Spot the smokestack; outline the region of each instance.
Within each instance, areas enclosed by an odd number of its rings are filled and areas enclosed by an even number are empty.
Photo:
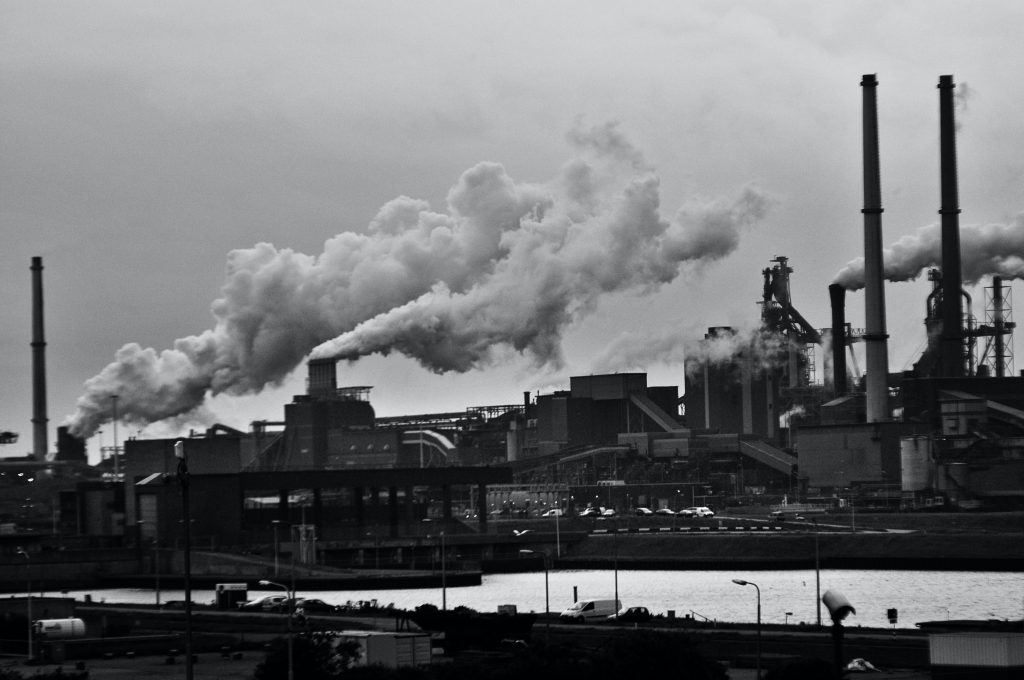
[[[940,92],[940,128],[941,216],[943,291],[941,352],[942,375],[946,377],[960,377],[964,375],[961,289],[962,285],[961,262],[960,258],[959,209],[957,178],[957,161],[955,139],[954,92],[955,86],[952,75],[940,76],[938,87]]]
[[[47,429],[48,418],[47,413],[45,351],[43,301],[42,258],[35,255],[31,260],[32,282],[32,346],[33,428],[33,457],[40,461],[45,460],[48,452]]]
[[[863,106],[864,206],[862,212],[864,216],[865,304],[866,319],[864,340],[866,349],[867,374],[866,379],[867,422],[878,422],[888,420],[888,369],[886,315],[883,282],[883,271],[880,174],[876,92],[877,82],[874,75],[869,74],[862,78]]]
[[[995,364],[996,377],[1005,378],[1005,343],[1004,334],[1006,327],[1004,312],[1004,300],[1002,282],[1002,276],[993,276],[992,297],[994,336]]]
[[[831,304],[832,322],[831,336],[832,348],[833,379],[835,396],[843,396],[847,391],[847,372],[845,354],[846,348],[845,295],[845,288],[840,284],[834,283],[829,286],[829,291]]]
[[[335,359],[313,359],[308,362],[307,368],[308,372],[307,393],[311,396],[334,396],[337,392],[336,363]]]

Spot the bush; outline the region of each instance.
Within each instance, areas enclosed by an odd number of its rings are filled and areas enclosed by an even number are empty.
[[[304,680],[335,680],[359,657],[358,644],[354,642],[338,641],[336,633],[323,631],[294,635],[293,646],[294,677]],[[286,680],[288,676],[288,661],[287,638],[274,638],[265,657],[254,669],[254,680]]]

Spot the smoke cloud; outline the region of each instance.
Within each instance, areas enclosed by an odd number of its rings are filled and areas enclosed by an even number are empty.
[[[692,269],[727,256],[738,244],[742,231],[764,217],[771,200],[751,187],[734,200],[684,206],[669,220],[660,215],[658,177],[613,123],[587,130],[575,129],[568,138],[580,154],[547,184],[516,183],[498,163],[483,162],[466,171],[448,193],[446,212],[434,212],[426,202],[402,196],[384,205],[364,233],[344,232],[326,241],[323,254],[313,257],[264,243],[228,254],[225,283],[211,310],[216,322],[211,330],[175,341],[172,348],[160,352],[131,343],[118,350],[114,361],[87,382],[68,424],[75,435],[89,436],[110,417],[110,395],[118,394],[118,416],[131,423],[145,424],[196,412],[210,395],[253,393],[282,382],[307,356],[353,360],[374,353],[402,352],[437,373],[486,367],[500,350],[514,350],[540,366],[561,364],[561,336],[568,326],[592,311],[603,293],[647,291],[674,280],[686,266]]]
[[[960,231],[962,276],[965,284],[971,285],[986,276],[997,275],[1007,279],[1024,279],[1024,213],[1019,213],[1010,224],[962,225]],[[883,251],[883,276],[890,281],[898,282],[916,279],[925,270],[932,267],[941,267],[941,224],[935,223],[920,228],[911,234],[904,236]],[[864,259],[860,257],[849,262],[836,276],[834,280],[848,290],[858,290],[864,286]]]
[[[596,373],[621,372],[633,370],[645,370],[654,364],[682,364],[691,377],[701,370],[701,366],[706,363],[714,365],[734,362],[740,357],[747,359],[754,370],[767,370],[785,364],[787,357],[788,340],[780,334],[769,332],[764,326],[745,329],[730,329],[708,338],[695,339],[693,333],[687,334],[671,329],[655,334],[627,332],[620,335],[592,362],[592,371]]]

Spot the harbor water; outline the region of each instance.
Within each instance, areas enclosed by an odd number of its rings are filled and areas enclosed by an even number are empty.
[[[572,604],[574,595],[580,599],[618,597],[624,606],[647,606],[653,613],[727,622],[755,622],[757,613],[757,593],[754,587],[735,584],[733,578],[756,583],[760,590],[762,621],[767,624],[816,624],[818,616],[816,574],[813,570],[743,572],[739,571],[553,570],[547,574],[550,612],[559,612]],[[888,609],[897,609],[897,628],[914,628],[917,622],[953,619],[1024,620],[1024,573],[1012,572],[890,571],[876,570],[823,570],[820,574],[820,594],[830,589],[840,591],[857,610],[843,625],[882,628],[892,627],[887,615]],[[377,605],[408,609],[427,603],[450,608],[464,606],[483,612],[496,612],[499,605],[515,604],[519,612],[545,612],[545,572],[484,575],[481,586],[427,589],[299,591],[297,597],[316,597],[333,604],[377,601]],[[151,604],[157,599],[154,589],[118,589],[70,591],[67,595],[83,601],[88,596],[95,602]],[[192,589],[192,601],[206,604],[214,600],[213,590]],[[160,593],[161,603],[184,600],[183,590],[165,590]],[[281,593],[281,589],[265,588],[250,582],[249,597]],[[821,607],[822,622],[829,623],[827,608]]]

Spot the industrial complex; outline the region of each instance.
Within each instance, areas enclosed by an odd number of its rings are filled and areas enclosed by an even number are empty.
[[[335,359],[309,360],[307,389],[284,406],[281,420],[253,422],[246,432],[219,424],[177,439],[128,439],[95,469],[86,464],[84,442],[60,428],[54,455],[48,452],[41,258],[33,258],[34,455],[0,464],[8,481],[20,471],[77,477],[75,489],[63,491],[52,516],[55,531],[160,542],[178,531],[181,501],[177,482],[186,474],[192,487],[194,535],[219,546],[244,546],[292,536],[300,556],[332,544],[357,539],[421,535],[458,526],[471,533],[502,517],[578,514],[591,507],[632,510],[708,506],[719,511],[743,505],[790,507],[803,513],[855,504],[859,510],[1006,509],[1024,507],[1024,377],[1013,375],[1011,293],[998,275],[985,283],[984,318],[975,318],[962,284],[952,76],[939,81],[940,120],[942,265],[928,274],[935,287],[921,306],[927,347],[910,371],[893,373],[888,365],[875,77],[862,80],[864,115],[864,322],[858,329],[845,318],[845,285],[831,284],[832,318],[822,325],[803,318],[790,294],[791,261],[780,254],[765,264],[759,331],[751,336],[726,326],[709,326],[703,342],[709,350],[687,361],[680,385],[649,385],[645,372],[572,376],[567,390],[535,395],[525,392],[521,403],[470,407],[458,412],[376,417],[369,386],[338,385]],[[859,344],[867,360],[862,375],[854,357]],[[16,433],[2,432],[0,444],[18,440]],[[2,520],[17,534],[17,516]]]

